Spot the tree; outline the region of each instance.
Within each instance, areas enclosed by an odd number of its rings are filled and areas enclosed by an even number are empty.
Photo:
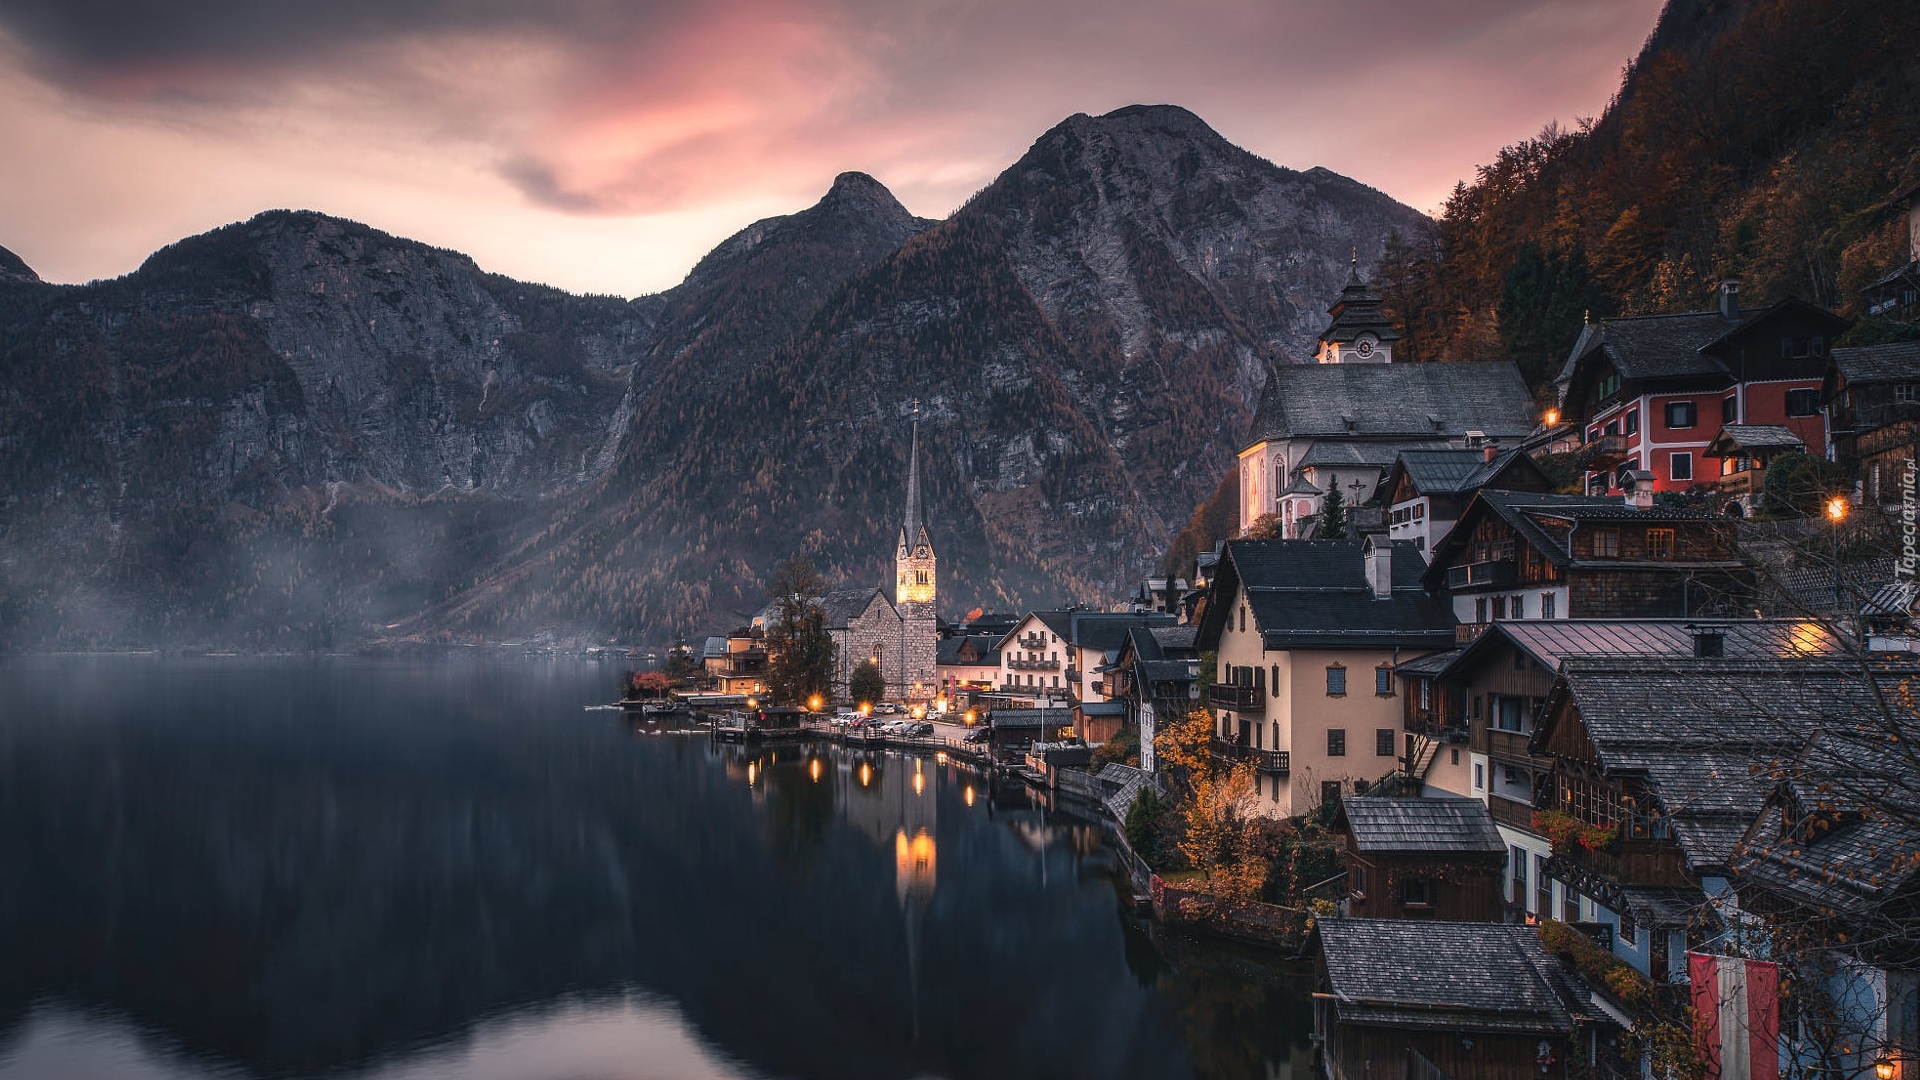
[[[629,700],[643,698],[657,698],[665,695],[670,687],[671,681],[665,673],[657,671],[647,672],[639,672],[627,671],[622,680],[622,695]]]
[[[1804,453],[1790,453],[1774,458],[1764,473],[1763,510],[1770,515],[1806,517],[1819,514],[1828,498],[1844,492],[1847,485],[1846,473],[1839,465],[1824,458]]]
[[[849,690],[853,701],[860,705],[871,705],[882,700],[885,693],[885,685],[884,678],[878,666],[871,660],[864,660],[854,670],[850,678]]]
[[[769,654],[769,697],[781,704],[806,705],[815,697],[825,698],[830,694],[835,646],[826,628],[822,599],[826,593],[825,580],[806,557],[795,555],[784,562],[775,575],[771,590],[775,604],[775,617],[767,631],[767,646]]]
[[[1267,513],[1259,516],[1252,521],[1242,538],[1254,540],[1279,539],[1283,534],[1283,523],[1279,514]]]
[[[1343,539],[1346,535],[1346,522],[1345,500],[1341,493],[1337,475],[1330,474],[1327,483],[1327,491],[1324,497],[1317,538],[1326,539]]]
[[[1213,718],[1207,710],[1197,709],[1160,731],[1155,740],[1157,763],[1175,791],[1177,816],[1182,826],[1176,847],[1187,863],[1205,875],[1204,891],[1227,909],[1260,900],[1271,866],[1267,832],[1254,805],[1257,797],[1257,775],[1251,763],[1242,761],[1223,767],[1213,761],[1211,750]]]

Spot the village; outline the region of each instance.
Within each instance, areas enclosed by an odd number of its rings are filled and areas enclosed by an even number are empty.
[[[891,586],[830,587],[801,559],[781,568],[768,606],[737,630],[676,649],[662,671],[627,676],[628,706],[660,715],[693,711],[742,744],[821,738],[956,760],[1026,783],[1101,823],[1125,854],[1138,903],[1163,922],[1313,959],[1316,1055],[1326,1080],[1752,1076],[1910,1077],[1920,1045],[1920,582],[1915,575],[1915,447],[1920,444],[1920,343],[1835,346],[1851,323],[1804,300],[1744,297],[1729,280],[1697,312],[1590,319],[1542,402],[1511,363],[1395,363],[1398,334],[1355,267],[1309,362],[1274,370],[1238,456],[1237,535],[1143,582],[1129,602],[943,618],[937,611],[939,530],[922,505],[917,411]],[[1911,320],[1920,255],[1920,188],[1903,195],[1911,260],[1873,287],[1868,318]]]

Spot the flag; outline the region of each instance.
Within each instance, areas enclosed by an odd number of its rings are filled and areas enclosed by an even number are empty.
[[[1706,1080],[1778,1080],[1779,980],[1777,965],[1766,961],[1688,953],[1692,1003],[1695,1011],[1695,1040],[1704,1057]]]

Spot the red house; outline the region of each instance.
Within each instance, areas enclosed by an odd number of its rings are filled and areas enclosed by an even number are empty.
[[[1740,307],[1737,281],[1721,284],[1718,307],[1708,311],[1605,319],[1585,327],[1559,377],[1563,415],[1585,435],[1576,457],[1592,495],[1621,490],[1627,472],[1651,471],[1656,490],[1677,491],[1717,484],[1722,468],[1738,465],[1736,459],[1708,458],[1705,451],[1727,425],[1779,425],[1799,437],[1811,452],[1825,455],[1830,439],[1820,397],[1829,343],[1848,323],[1824,308],[1790,298],[1757,310]]]

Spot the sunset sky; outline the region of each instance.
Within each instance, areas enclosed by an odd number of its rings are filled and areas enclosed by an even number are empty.
[[[1427,211],[1501,146],[1602,110],[1657,17],[1659,0],[1067,0],[720,0],[707,4],[595,0],[0,0],[0,240],[50,281],[78,281],[127,273],[157,246],[274,207],[317,209],[473,255],[487,269],[576,290],[634,295],[674,285],[705,250],[753,219],[810,205],[842,170],[869,171],[921,216],[945,216],[1065,116],[1145,102],[1185,105],[1230,140],[1289,168],[1330,167]]]

